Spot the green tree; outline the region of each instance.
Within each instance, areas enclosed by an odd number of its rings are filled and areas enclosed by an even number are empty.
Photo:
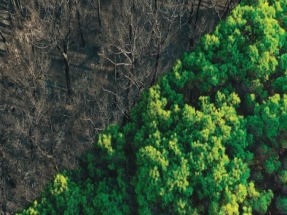
[[[240,96],[246,94],[246,92],[255,93],[263,99],[267,97],[266,86],[272,75],[276,73],[278,64],[278,59],[281,49],[285,43],[286,39],[286,34],[281,21],[276,19],[278,15],[274,5],[269,5],[267,1],[263,0],[259,0],[248,4],[242,3],[235,8],[225,21],[218,25],[214,32],[203,37],[199,45],[194,52],[185,54],[183,60],[183,67],[191,71],[193,78],[190,79],[191,87],[203,93],[211,93],[214,88],[222,87],[230,91],[236,90]]]
[[[215,213],[219,211],[223,214],[233,212],[238,214],[241,207],[250,207],[251,202],[261,201],[261,197],[267,200],[264,208],[256,208],[257,211],[265,212],[271,200],[271,193],[261,194],[256,191],[250,191],[252,185],[248,182],[249,172],[247,163],[252,159],[252,154],[246,149],[248,142],[244,119],[237,114],[235,107],[239,105],[240,100],[236,94],[227,95],[217,92],[215,103],[211,103],[209,97],[201,97],[198,110],[184,103],[183,96],[171,90],[167,83],[168,77],[163,77],[159,84],[150,89],[135,108],[132,115],[131,122],[124,127],[125,133],[132,142],[136,154],[137,172],[134,180],[140,214],[153,214],[157,212],[183,214],[196,213]],[[177,70],[181,66],[176,66],[173,70]],[[176,77],[180,80],[180,72]],[[171,96],[178,99],[172,101]]]
[[[278,210],[279,211],[283,214],[286,214],[287,212],[287,198],[283,197],[279,197],[276,202],[276,206]]]

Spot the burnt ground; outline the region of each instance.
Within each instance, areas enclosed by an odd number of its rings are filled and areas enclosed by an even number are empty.
[[[73,96],[67,96],[63,60],[57,50],[39,51],[34,52],[28,56],[25,50],[11,48],[12,39],[8,43],[11,50],[7,51],[7,43],[0,39],[0,163],[0,214],[12,214],[21,209],[38,197],[43,189],[53,178],[57,171],[78,167],[78,159],[80,155],[92,147],[97,133],[105,129],[110,123],[121,123],[125,114],[124,102],[116,92],[115,84],[114,67],[99,57],[101,46],[96,41],[94,36],[101,33],[96,25],[91,25],[89,30],[85,31],[86,47],[78,45],[72,46],[69,52],[70,62],[71,81],[73,90]],[[203,34],[211,31],[224,13],[225,0],[219,1],[203,0],[199,12],[197,29],[192,32],[195,46]],[[181,56],[183,52],[191,49],[189,40],[190,32],[188,27],[183,27],[178,33],[174,35],[162,53],[159,68],[160,75],[169,70],[175,60]],[[13,38],[13,27],[9,22],[8,16],[4,15],[7,1],[0,1],[0,31],[4,33],[6,39]],[[107,1],[102,6],[103,13],[114,1]]]

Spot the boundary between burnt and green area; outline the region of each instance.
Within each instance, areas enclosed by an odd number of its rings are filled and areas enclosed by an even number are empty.
[[[82,168],[71,172],[59,173],[43,194],[42,198],[34,202],[30,208],[25,210],[20,214],[189,214],[222,214],[287,213],[286,189],[287,185],[287,151],[287,38],[287,0],[244,1],[234,9],[228,17],[218,25],[213,33],[205,35],[193,52],[184,54],[183,58],[177,61],[172,71],[162,77],[157,84],[144,92],[140,100],[131,113],[130,120],[124,126],[112,125],[98,136],[93,151],[84,156],[81,164]]]

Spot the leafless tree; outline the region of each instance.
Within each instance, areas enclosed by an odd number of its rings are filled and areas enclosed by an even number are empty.
[[[32,16],[37,21],[37,25],[42,27],[42,34],[36,39],[32,45],[33,48],[39,48],[46,52],[55,53],[55,49],[58,51],[63,61],[65,68],[65,77],[68,95],[72,95],[72,88],[70,70],[70,62],[69,51],[71,47],[75,45],[79,45],[78,42],[79,40],[81,46],[85,46],[85,42],[83,29],[85,28],[84,15],[82,14],[81,5],[80,1],[76,0],[72,1],[62,0],[51,0],[53,1],[41,0],[43,1],[30,2],[26,6],[26,10],[30,20]],[[20,6],[15,7],[13,8],[19,8]],[[17,14],[21,14],[19,11]]]
[[[175,38],[175,37],[189,20],[190,11],[190,7],[186,7],[188,1],[172,0],[167,1],[153,0],[146,1],[130,0],[121,0],[121,7],[114,5],[110,5],[109,10],[105,14],[113,14],[111,17],[106,16],[102,23],[104,33],[98,37],[101,44],[101,57],[114,66],[116,83],[117,89],[114,89],[118,96],[124,100],[124,112],[128,112],[133,105],[137,96],[141,91],[144,88],[154,84],[160,71],[162,71],[163,60],[167,55],[166,51],[169,45]],[[118,19],[113,19],[115,15]]]

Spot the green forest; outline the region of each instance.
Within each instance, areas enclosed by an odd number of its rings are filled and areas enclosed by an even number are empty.
[[[111,125],[105,130],[98,134],[92,150],[82,156],[79,168],[58,173],[50,184],[45,189],[40,198],[18,214],[28,215],[45,214],[115,214],[138,214],[142,215],[159,214],[287,214],[287,29],[287,0],[247,0],[241,2],[212,32],[203,36],[194,50],[185,53],[174,64],[172,69],[160,77],[156,84],[143,92],[125,123]]]

